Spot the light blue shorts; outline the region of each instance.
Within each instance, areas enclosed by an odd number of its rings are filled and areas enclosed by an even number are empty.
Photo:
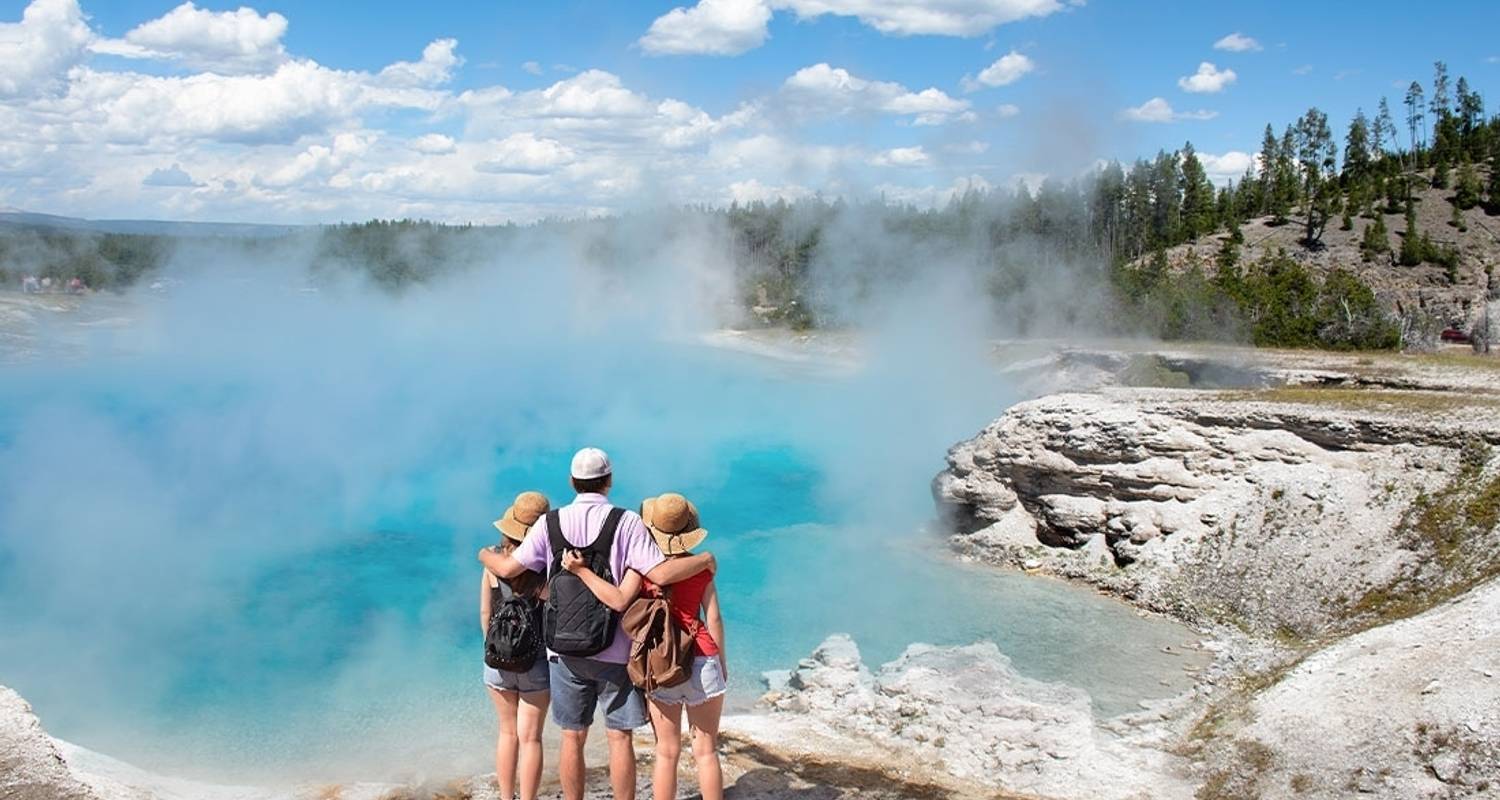
[[[525,694],[548,691],[550,686],[550,672],[547,659],[540,655],[530,670],[525,672],[501,671],[484,664],[484,682],[487,687],[498,691],[519,692]]]
[[[696,706],[725,694],[727,689],[719,655],[703,657],[695,657],[692,667],[692,673],[689,680],[675,686],[658,689],[649,695],[652,700],[659,703],[677,705]]]

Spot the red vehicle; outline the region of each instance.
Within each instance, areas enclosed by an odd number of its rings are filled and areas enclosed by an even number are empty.
[[[1469,344],[1471,340],[1468,334],[1453,327],[1449,327],[1441,332],[1440,339],[1444,342],[1463,344]]]

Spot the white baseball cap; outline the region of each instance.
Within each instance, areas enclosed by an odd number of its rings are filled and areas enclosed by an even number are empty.
[[[611,474],[612,466],[609,457],[603,450],[592,447],[587,447],[578,451],[571,460],[571,477],[578,480],[590,480],[600,478]]]

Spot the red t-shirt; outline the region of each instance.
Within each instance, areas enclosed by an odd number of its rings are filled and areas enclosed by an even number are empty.
[[[712,572],[705,570],[671,585],[670,605],[673,617],[678,626],[684,630],[696,630],[694,645],[695,655],[705,657],[719,655],[719,649],[710,632],[698,618],[698,613],[708,586],[712,581],[714,576]],[[649,581],[645,581],[644,585],[649,592],[660,592],[661,588],[656,586]]]

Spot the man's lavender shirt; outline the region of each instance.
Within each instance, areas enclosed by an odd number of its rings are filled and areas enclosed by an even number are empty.
[[[663,562],[665,558],[638,514],[627,510],[620,520],[610,556],[610,564],[613,581],[618,586],[627,570],[632,569],[644,575]],[[571,504],[559,509],[563,537],[571,545],[584,548],[593,542],[601,530],[611,505],[605,495],[586,492],[577,496]],[[531,530],[520,545],[512,553],[513,558],[525,568],[545,575],[553,562],[549,533],[545,516]],[[626,664],[632,642],[621,625],[617,630],[610,646],[591,658],[604,662]]]

